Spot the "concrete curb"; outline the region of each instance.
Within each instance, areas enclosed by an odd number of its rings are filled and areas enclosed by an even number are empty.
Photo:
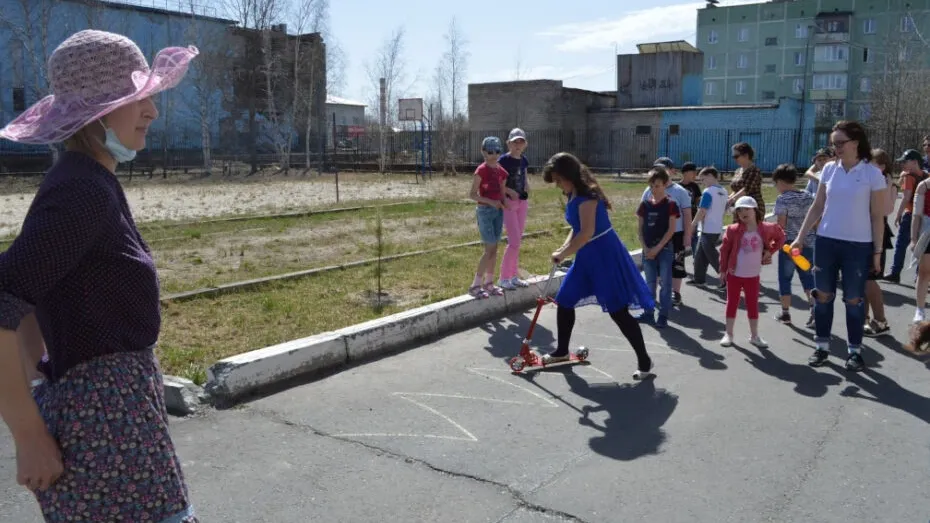
[[[208,369],[208,379],[205,389],[212,401],[227,404],[249,394],[294,378],[308,376],[396,352],[415,344],[439,338],[507,315],[523,313],[535,305],[537,296],[545,286],[548,275],[530,278],[530,287],[505,292],[505,296],[479,300],[467,295],[457,297],[338,330],[291,341],[226,358],[217,362]],[[565,272],[557,271],[550,286],[551,296],[557,291]],[[638,268],[642,269],[642,250],[629,252]],[[774,221],[774,215],[767,215],[765,221]]]
[[[196,413],[206,401],[206,396],[203,389],[187,379],[175,376],[163,375],[164,395],[167,410],[170,414],[178,416],[187,416]]]

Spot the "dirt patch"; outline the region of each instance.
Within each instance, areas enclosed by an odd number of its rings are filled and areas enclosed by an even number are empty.
[[[336,204],[336,189],[334,176],[318,177],[276,177],[246,182],[234,181],[171,183],[122,182],[134,216],[139,223],[168,220],[187,220],[234,215],[247,215],[305,210]],[[370,202],[393,199],[461,198],[466,196],[470,179],[463,177],[438,178],[430,182],[415,183],[411,175],[406,178],[342,175],[340,179],[339,190],[340,202]],[[17,233],[38,187],[21,181],[12,188],[22,188],[20,192],[8,192],[0,197],[0,237]]]

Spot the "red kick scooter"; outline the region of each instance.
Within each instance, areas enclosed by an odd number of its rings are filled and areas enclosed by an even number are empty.
[[[526,336],[523,341],[519,355],[512,358],[509,362],[510,367],[514,373],[520,374],[525,370],[541,369],[546,367],[542,357],[530,348],[530,342],[542,308],[549,303],[556,303],[550,295],[550,287],[557,269],[558,265],[554,264],[549,274],[542,296],[536,298],[536,309]],[[556,362],[551,365],[573,363],[581,363],[586,361],[589,353],[588,349],[583,347],[569,354],[569,360]]]

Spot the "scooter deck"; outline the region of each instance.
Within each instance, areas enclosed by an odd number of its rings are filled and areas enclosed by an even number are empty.
[[[515,357],[510,360],[510,366],[513,373],[518,374],[532,372],[538,372],[548,368],[584,364],[588,364],[587,359],[589,354],[587,348],[583,348],[569,353],[569,359],[546,364],[544,364],[541,356],[533,352],[534,358],[524,358],[520,356]]]

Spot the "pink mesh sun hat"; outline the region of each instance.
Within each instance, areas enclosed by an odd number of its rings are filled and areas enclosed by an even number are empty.
[[[122,35],[96,30],[85,30],[76,33],[64,41],[52,54],[48,62],[48,76],[51,94],[36,103],[0,131],[0,137],[16,142],[32,144],[48,144],[64,141],[84,126],[123,106],[146,98],[176,86],[186,74],[190,61],[200,53],[196,47],[170,47],[162,50],[156,55],[151,69],[137,44]]]

